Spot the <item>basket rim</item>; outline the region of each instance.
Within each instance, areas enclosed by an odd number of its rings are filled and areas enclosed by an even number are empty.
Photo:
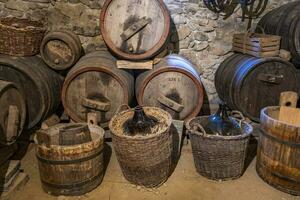
[[[23,32],[32,32],[30,33],[36,32],[34,33],[40,32],[44,32],[47,30],[46,25],[45,23],[42,23],[38,21],[36,21],[26,18],[23,19],[14,17],[6,17],[4,18],[0,18],[0,28],[4,28],[16,31]],[[3,22],[9,21],[7,20],[11,20],[14,22],[24,23],[24,21],[28,22],[29,23],[27,27],[21,27],[23,28],[15,27],[11,26],[12,23],[8,24],[4,24]],[[30,26],[35,27],[30,29],[29,28]]]
[[[137,135],[133,136],[122,134],[115,134],[113,130],[112,132],[113,123],[117,117],[128,112],[130,112],[134,111],[134,108],[129,109],[121,112],[117,114],[110,120],[109,125],[109,130],[113,137],[124,138],[133,140],[137,140],[141,141],[147,139],[158,137],[163,134],[168,133],[172,123],[172,117],[168,112],[161,109],[157,107],[146,107],[145,105],[144,109],[154,109],[164,113],[166,116],[167,114],[167,126],[165,127],[160,131],[158,133],[146,135],[147,136]]]
[[[192,118],[187,121],[185,125],[189,134],[194,135],[201,136],[207,138],[213,139],[226,140],[236,140],[243,139],[248,137],[252,134],[253,130],[253,129],[252,125],[245,121],[240,122],[242,123],[242,124],[247,126],[250,130],[246,131],[242,131],[244,132],[240,135],[232,136],[227,136],[215,135],[205,134],[201,132],[193,130],[190,125],[191,121],[197,119],[204,119],[210,117],[208,116],[200,116],[198,117]],[[236,120],[237,120],[237,118],[231,117],[229,118]]]

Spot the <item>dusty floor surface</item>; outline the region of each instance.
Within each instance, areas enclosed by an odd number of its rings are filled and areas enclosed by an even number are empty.
[[[255,169],[255,158],[251,163],[244,175],[238,180],[223,182],[217,182],[209,180],[197,174],[195,170],[190,145],[184,145],[181,157],[175,171],[164,185],[157,189],[146,189],[132,185],[126,181],[123,177],[114,153],[112,150],[108,167],[101,185],[93,191],[83,196],[77,197],[67,197],[61,196],[57,197],[51,196],[44,192],[41,188],[37,163],[34,152],[34,145],[32,144],[28,149],[26,154],[22,161],[22,166],[25,172],[29,174],[30,180],[23,190],[17,192],[12,200],[75,200],[79,199],[98,200],[118,200],[129,199],[133,200],[152,199],[175,200],[173,199],[194,200],[280,200],[300,200],[300,197],[294,197],[276,190],[265,183],[257,176]]]

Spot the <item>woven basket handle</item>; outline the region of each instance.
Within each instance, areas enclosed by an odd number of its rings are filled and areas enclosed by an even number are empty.
[[[231,110],[231,115],[235,117],[233,118],[236,118],[239,123],[239,124],[241,128],[242,124],[246,119],[243,114],[239,111],[235,110],[233,110],[232,112]]]
[[[197,124],[194,124],[192,128],[193,128],[193,132],[194,131],[200,132],[197,130],[201,129],[200,130],[205,136],[207,134],[205,130],[200,124],[196,123]]]
[[[126,104],[123,104],[119,106],[116,112],[116,114],[117,114],[124,111],[132,109]]]
[[[257,28],[259,28],[262,32],[263,35],[266,35],[263,27],[259,25],[258,24],[254,30],[253,28],[249,28],[244,35],[243,46],[243,54],[246,54],[246,44],[247,46],[246,42],[247,38],[253,36],[251,35],[255,34],[255,29]]]

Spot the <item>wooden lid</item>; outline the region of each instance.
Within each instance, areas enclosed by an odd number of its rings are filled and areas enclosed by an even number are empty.
[[[143,0],[139,1],[133,0],[107,0],[102,9],[100,20],[100,26],[103,38],[106,43],[111,50],[120,57],[125,59],[134,60],[144,59],[152,57],[158,53],[164,45],[169,35],[170,29],[170,17],[167,9],[162,0]]]

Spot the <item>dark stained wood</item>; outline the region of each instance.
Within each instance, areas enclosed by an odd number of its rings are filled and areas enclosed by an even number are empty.
[[[8,82],[12,82],[18,87],[20,92],[25,98],[26,105],[27,109],[27,113],[25,127],[28,129],[33,127],[40,122],[48,117],[55,112],[58,107],[60,103],[60,96],[62,84],[62,80],[60,76],[46,66],[42,59],[36,56],[34,57],[9,57],[11,56],[0,55],[0,79]]]
[[[69,124],[71,125],[67,125],[59,130],[59,145],[73,145],[86,143],[91,141],[92,140],[90,130],[89,132],[88,125],[84,124]]]
[[[153,106],[161,108],[167,111],[172,115],[173,119],[182,120],[197,116],[201,109],[203,102],[204,93],[203,92],[203,88],[200,77],[194,66],[187,60],[177,55],[169,55],[155,64],[153,70],[147,71],[139,75],[136,81],[136,94],[139,105],[149,106]]]
[[[72,32],[64,30],[65,31],[54,31],[47,34],[44,38],[41,45],[40,51],[43,59],[47,65],[55,70],[63,70],[67,69],[71,67],[78,61],[82,54],[82,47],[81,42],[78,36]]]
[[[167,9],[163,1],[164,0],[151,0],[153,1],[145,0],[106,0],[101,10],[100,23],[100,27],[103,38],[109,48],[120,58],[131,60],[142,60],[153,57],[161,51],[167,42],[170,30],[170,17]]]
[[[257,172],[262,179],[269,184],[274,187],[284,192],[289,193],[295,195],[300,195],[300,164],[299,160],[300,146],[300,127],[291,125],[287,123],[282,122],[278,120],[279,112],[279,107],[269,107],[262,110],[261,115],[261,132],[258,146],[257,161]]]
[[[285,91],[297,91],[298,87],[298,81],[295,68],[291,63],[279,58],[257,58],[241,54],[234,54],[228,58],[221,64],[216,73],[215,80],[215,84],[219,97],[232,109],[241,111],[247,117],[255,121],[259,121],[260,111],[263,107],[270,106],[279,105],[280,94]]]
[[[11,144],[16,141],[19,135],[21,134],[25,124],[26,116],[26,108],[25,99],[18,87],[13,83],[0,80],[0,110],[1,108],[0,117],[0,143],[6,145]]]
[[[40,177],[43,189],[48,193],[54,195],[82,195],[94,189],[101,183],[103,176],[103,159],[104,137],[104,130],[97,126],[89,125],[89,129],[91,134],[92,140],[91,142],[69,146],[63,146],[59,145],[59,131],[69,125],[67,124],[60,124],[43,131],[43,135],[48,135],[48,142],[51,145],[45,145],[44,136],[40,137],[40,133],[37,134],[35,141],[37,143],[36,152],[40,173]]]
[[[300,1],[296,1],[294,2],[288,3],[278,8],[273,10],[268,13],[259,21],[258,25],[262,27],[265,33],[270,34],[282,36],[281,47],[282,48],[291,52],[294,63],[300,63]],[[257,29],[257,33],[261,30]]]
[[[65,110],[74,122],[87,122],[87,115],[92,112],[97,114],[99,122],[102,126],[106,126],[117,110],[120,105],[130,103],[134,94],[134,79],[131,71],[122,70],[117,68],[116,59],[106,51],[98,51],[89,54],[81,58],[77,64],[70,71],[67,76],[63,87],[62,96],[62,100]]]

